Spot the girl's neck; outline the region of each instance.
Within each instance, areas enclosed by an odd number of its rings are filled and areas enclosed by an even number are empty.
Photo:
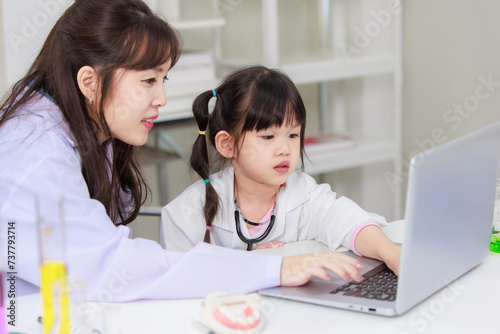
[[[246,180],[239,179],[235,177],[235,195],[237,198],[237,202],[245,218],[256,222],[260,221],[274,204],[275,203],[277,194],[281,186],[260,184]]]
[[[259,183],[244,177],[239,177],[235,175],[234,180],[235,184],[235,188],[239,197],[251,198],[260,199],[268,199],[275,196],[280,189],[280,185],[267,184]]]

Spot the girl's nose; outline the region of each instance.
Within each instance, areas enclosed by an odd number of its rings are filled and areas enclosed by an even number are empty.
[[[285,139],[279,141],[279,145],[277,149],[277,155],[281,155],[288,156],[290,153],[291,149],[289,144],[287,140]]]

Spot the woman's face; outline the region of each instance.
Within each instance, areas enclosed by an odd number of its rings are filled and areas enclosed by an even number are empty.
[[[153,126],[153,122],[158,116],[158,109],[166,104],[166,94],[164,84],[170,65],[171,61],[169,60],[156,68],[140,71],[121,69],[117,69],[114,74],[110,97],[104,105],[104,116],[112,136],[130,145],[139,146],[145,144],[148,138],[148,134]]]

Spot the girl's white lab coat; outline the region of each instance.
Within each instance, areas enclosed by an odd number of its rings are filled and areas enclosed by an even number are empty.
[[[39,269],[40,261],[35,214],[34,195],[55,193],[65,195],[65,220],[67,232],[67,260],[69,275],[86,279],[88,298],[103,301],[126,301],[145,298],[159,299],[168,298],[204,298],[210,291],[248,292],[267,287],[279,285],[281,262],[281,257],[254,254],[201,244],[186,254],[165,250],[158,244],[150,240],[129,238],[130,230],[124,226],[115,226],[107,215],[104,207],[99,201],[91,199],[81,171],[80,159],[74,139],[57,106],[46,97],[38,95],[29,104],[18,110],[18,115],[0,127],[0,204],[1,234],[5,245],[7,222],[15,222],[15,269],[9,270],[17,272],[17,278],[35,285],[39,285]],[[2,254],[2,260],[8,259],[6,254]]]
[[[378,215],[366,212],[350,199],[343,197],[337,198],[328,184],[317,184],[313,178],[304,173],[294,172],[290,176],[278,194],[277,203],[277,210],[274,227],[267,238],[262,243],[274,240],[282,241],[286,243],[306,239],[314,239],[327,244],[332,252],[342,245],[351,250],[351,237],[356,227],[371,220],[379,225],[386,225],[385,219]],[[205,200],[205,183],[201,180],[195,183],[162,209],[161,228],[161,242],[168,250],[187,251],[203,240],[206,228],[203,213],[203,207]],[[234,174],[231,166],[222,171],[210,176],[210,181],[220,198],[219,212],[212,223],[211,236],[211,242],[220,246],[237,249],[246,249],[247,245],[240,239],[236,232],[233,182]],[[241,229],[246,238],[251,238],[245,223],[241,223]]]

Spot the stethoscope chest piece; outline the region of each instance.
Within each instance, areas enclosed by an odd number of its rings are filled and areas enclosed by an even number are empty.
[[[266,229],[263,234],[256,238],[248,238],[243,234],[241,230],[240,215],[242,215],[239,207],[237,203],[236,190],[236,186],[234,186],[234,200],[235,210],[234,214],[235,218],[236,231],[240,240],[247,244],[247,251],[252,250],[254,244],[258,243],[262,241],[267,238],[270,233],[271,232],[275,222],[275,215],[277,208],[277,200],[279,193],[279,189],[275,200],[275,201],[271,217],[268,225]],[[261,225],[261,223],[255,223],[250,221],[246,219],[242,216],[245,223],[255,226]]]

